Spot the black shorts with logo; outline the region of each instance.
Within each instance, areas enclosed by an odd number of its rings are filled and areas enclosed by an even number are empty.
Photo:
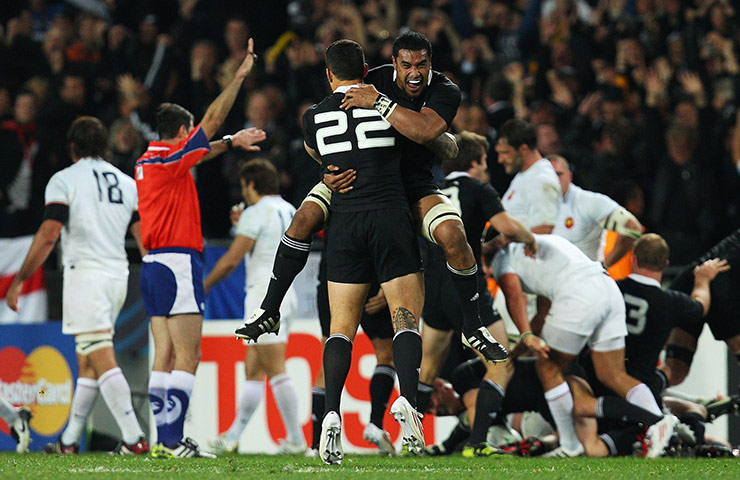
[[[370,283],[375,279],[381,284],[393,279],[421,271],[421,262],[418,244],[412,224],[410,211],[399,208],[390,208],[353,212],[332,212],[327,231],[327,280],[331,282],[355,284]]]
[[[430,260],[425,266],[424,274],[425,290],[425,302],[422,314],[424,324],[438,330],[448,331],[453,330],[459,330],[462,320],[462,313],[451,276],[447,269],[445,260],[435,259]],[[493,307],[493,299],[487,287],[487,283],[484,274],[477,274],[479,299],[479,306],[482,325],[487,327],[502,319],[500,315]]]

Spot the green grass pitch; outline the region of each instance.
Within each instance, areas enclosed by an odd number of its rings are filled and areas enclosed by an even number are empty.
[[[617,480],[666,479],[740,479],[740,459],[660,459],[652,460],[629,458],[589,459],[526,459],[511,457],[497,457],[468,459],[460,456],[444,457],[391,458],[368,455],[346,455],[342,466],[325,466],[316,458],[310,459],[299,456],[239,455],[224,455],[215,460],[201,459],[162,460],[145,457],[114,457],[103,454],[94,454],[74,456],[54,456],[35,454],[20,456],[9,453],[0,453],[0,479],[28,479],[41,480],[86,478],[107,479],[192,479],[196,480],[217,479],[221,480],[253,478],[378,479],[409,480],[503,479],[507,480],[572,479],[582,480],[601,479]]]

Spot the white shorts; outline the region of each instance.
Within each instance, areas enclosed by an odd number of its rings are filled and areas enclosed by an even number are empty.
[[[245,342],[247,345],[256,343],[260,345],[278,344],[281,343],[287,344],[289,336],[290,324],[297,311],[297,296],[295,290],[291,287],[288,291],[282,303],[280,310],[280,327],[278,336],[270,333],[261,335],[256,342]],[[267,291],[267,284],[260,284],[256,285],[248,285],[246,289],[244,320],[246,321],[254,310],[260,308],[263,299]]]
[[[593,351],[611,351],[624,348],[624,338],[627,334],[624,300],[618,287],[613,280],[605,275],[598,275],[591,282],[579,284],[578,288],[573,288],[554,300],[542,331],[542,337],[554,350],[577,356],[587,343]]]
[[[128,281],[128,276],[113,276],[99,269],[89,269],[77,267],[73,268],[65,268],[63,276],[63,324],[62,333],[67,334],[75,334],[114,329],[116,320],[126,298]]]

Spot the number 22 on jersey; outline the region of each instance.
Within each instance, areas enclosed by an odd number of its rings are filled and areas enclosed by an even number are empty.
[[[318,151],[321,156],[352,151],[353,147],[352,140],[345,140],[327,144],[327,139],[331,137],[344,136],[349,130],[348,114],[344,111],[330,111],[316,114],[313,121],[318,125],[332,122],[336,124],[318,128],[316,132],[316,139]],[[361,120],[355,127],[355,133],[358,149],[364,149],[390,147],[395,146],[395,136],[381,136],[367,137],[368,132],[379,132],[391,129],[391,124],[384,119],[374,110],[356,108],[351,110],[352,118]]]

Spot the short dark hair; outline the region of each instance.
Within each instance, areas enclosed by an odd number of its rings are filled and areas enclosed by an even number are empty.
[[[107,129],[99,119],[91,116],[82,116],[74,120],[67,133],[67,138],[70,151],[73,158],[96,157],[105,158],[108,136]]]
[[[160,139],[170,139],[176,137],[179,129],[183,125],[188,129],[193,122],[193,115],[186,109],[176,104],[170,103],[162,103],[158,108],[156,112],[156,126]]]
[[[500,128],[498,134],[498,139],[505,139],[509,145],[516,149],[522,145],[526,145],[531,149],[536,148],[536,133],[533,127],[526,121],[518,119],[509,119]]]
[[[255,190],[262,195],[271,195],[279,193],[280,181],[279,173],[273,164],[267,160],[262,158],[257,158],[244,163],[241,168],[239,174],[241,180],[248,184],[253,181]]]
[[[456,171],[467,171],[471,166],[471,162],[480,163],[481,156],[490,149],[490,144],[484,136],[467,131],[463,131],[460,135],[456,135],[456,139],[459,149],[458,154],[455,158],[442,160],[442,168],[445,175],[449,174]]]
[[[426,36],[418,32],[408,31],[395,39],[392,48],[392,54],[394,58],[397,58],[400,50],[406,50],[417,51],[426,50],[430,59],[432,56],[432,45]]]
[[[634,245],[634,253],[638,267],[654,271],[663,271],[667,265],[670,254],[669,248],[666,242],[660,235],[649,233],[639,238]]]
[[[340,80],[348,80],[363,79],[365,72],[365,58],[363,50],[360,44],[354,41],[346,39],[334,41],[325,51],[325,59],[327,68]]]

